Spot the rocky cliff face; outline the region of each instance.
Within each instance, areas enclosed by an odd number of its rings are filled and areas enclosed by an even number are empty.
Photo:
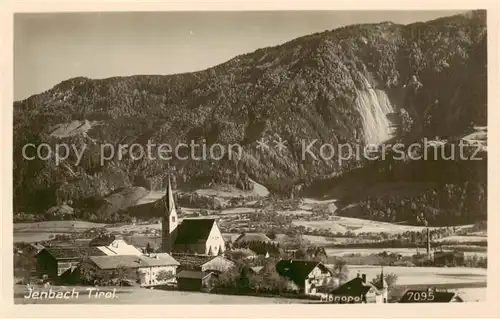
[[[299,38],[279,46],[260,49],[204,71],[176,75],[119,77],[100,80],[76,78],[62,82],[50,90],[14,104],[14,202],[16,210],[39,212],[59,202],[72,200],[75,206],[85,207],[91,199],[106,196],[121,188],[135,186],[151,189],[163,187],[167,161],[160,160],[137,159],[135,152],[123,151],[121,160],[115,158],[100,164],[100,145],[105,144],[168,144],[172,146],[192,141],[209,146],[218,143],[225,145],[238,144],[242,147],[242,157],[237,159],[226,156],[221,160],[210,158],[202,161],[174,159],[170,161],[179,186],[195,184],[228,183],[243,188],[248,187],[250,178],[266,186],[273,192],[281,192],[288,184],[331,174],[341,174],[361,164],[350,161],[338,162],[337,157],[321,160],[302,158],[303,143],[319,140],[310,150],[317,153],[321,144],[381,143],[391,140],[412,141],[427,136],[453,137],[459,135],[473,125],[486,125],[486,12],[478,11],[427,22],[403,26],[390,23],[351,26]],[[74,154],[57,166],[54,161],[22,160],[22,146],[27,143],[56,145],[63,142],[86,148],[81,162],[77,166]],[[286,141],[286,148],[280,152],[273,148],[258,148],[256,140]]]

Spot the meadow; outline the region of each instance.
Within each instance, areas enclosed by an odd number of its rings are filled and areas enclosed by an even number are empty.
[[[75,287],[80,294],[78,299],[63,300],[47,299],[42,300],[26,299],[24,297],[27,293],[26,287],[21,285],[15,285],[14,290],[14,303],[17,304],[125,304],[133,304],[144,305],[151,304],[166,305],[170,304],[174,305],[201,304],[234,304],[238,305],[247,304],[279,304],[302,303],[312,303],[313,301],[307,300],[270,297],[241,296],[229,295],[212,294],[197,292],[192,292],[164,290],[153,290],[135,287],[117,287],[116,299],[102,299],[88,298],[88,293],[85,289],[89,287],[74,286],[62,287],[51,287],[56,291],[68,291]],[[101,291],[108,290],[112,290],[112,287],[101,287]],[[38,290],[43,290],[43,287]]]

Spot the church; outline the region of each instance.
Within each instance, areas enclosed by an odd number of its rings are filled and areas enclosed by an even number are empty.
[[[171,254],[176,253],[207,255],[217,256],[223,253],[225,249],[225,242],[215,219],[205,219],[185,218],[179,225],[179,223],[174,199],[169,176],[166,195],[164,198],[165,211],[162,221],[162,252]]]

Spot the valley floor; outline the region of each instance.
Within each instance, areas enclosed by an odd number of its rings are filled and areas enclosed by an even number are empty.
[[[76,288],[80,293],[79,298],[67,300],[43,299],[36,300],[23,298],[27,294],[27,290],[25,286],[17,285],[14,288],[14,303],[17,304],[139,304],[177,305],[196,304],[279,304],[302,303],[311,303],[314,301],[296,299],[276,298],[245,296],[224,295],[195,292],[155,290],[131,287],[117,287],[116,299],[104,299],[88,298],[87,287],[75,287],[71,286],[65,287],[53,287],[54,289],[66,291]],[[102,291],[113,289],[108,287],[99,287]]]
[[[197,292],[154,290],[132,287],[117,287],[116,299],[102,299],[88,298],[87,287],[70,286],[66,287],[52,287],[55,291],[60,290],[67,291],[73,288],[80,292],[79,298],[70,300],[36,300],[23,298],[27,293],[27,287],[17,284],[14,288],[14,303],[19,304],[46,304],[55,303],[62,304],[66,303],[77,304],[264,304],[317,303],[317,301],[271,297],[240,296],[212,294]],[[395,273],[398,277],[395,293],[402,295],[406,289],[424,289],[430,287],[458,292],[461,298],[467,302],[485,301],[486,293],[487,269],[459,267],[452,268],[432,267],[397,267],[389,266],[384,268],[384,273]],[[349,270],[349,277],[354,277],[358,272],[366,274],[368,278],[373,278],[380,273],[380,266],[358,266],[350,265]],[[98,287],[103,291],[112,290],[112,287]]]

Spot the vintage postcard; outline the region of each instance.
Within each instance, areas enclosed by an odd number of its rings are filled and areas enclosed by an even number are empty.
[[[3,274],[14,280],[8,286],[13,309],[32,315],[42,315],[29,310],[40,305],[80,305],[83,312],[103,306],[190,306],[191,310],[207,305],[272,306],[300,307],[325,318],[350,308],[371,318],[367,307],[403,309],[419,309],[415,316],[443,306],[450,317],[465,304],[477,310],[470,312],[480,317],[497,298],[487,288],[497,287],[498,272],[491,278],[491,258],[498,258],[498,245],[490,239],[498,223],[488,212],[489,179],[488,107],[492,100],[488,82],[498,78],[498,61],[488,60],[494,45],[490,32],[498,36],[496,9],[485,6],[462,8],[375,8],[307,10],[162,10],[77,10],[32,12],[25,8],[12,14],[13,33],[11,135],[11,212],[3,228],[12,227],[12,241],[3,246],[13,264]],[[143,309],[136,316],[151,315]]]

